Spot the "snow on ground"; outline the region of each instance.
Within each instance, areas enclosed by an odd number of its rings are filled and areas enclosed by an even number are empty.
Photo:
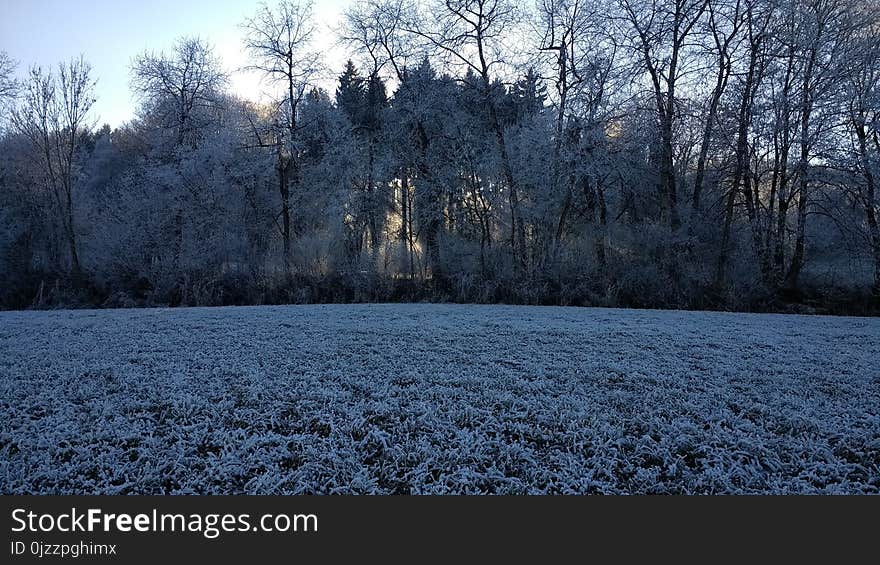
[[[880,319],[526,307],[435,305],[318,305],[288,307],[28,312],[0,312],[0,493],[880,493]]]

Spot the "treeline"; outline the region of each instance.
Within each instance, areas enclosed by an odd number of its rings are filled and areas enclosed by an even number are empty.
[[[327,69],[314,39],[322,33],[307,2],[284,1],[259,7],[242,26],[244,47],[276,97],[262,104],[236,98],[210,45],[198,38],[181,38],[169,52],[144,52],[131,62],[131,83],[140,103],[137,119],[117,128],[96,128],[91,110],[98,88],[83,57],[14,80],[15,62],[0,56],[0,97],[4,105],[0,158],[0,301],[3,307],[194,305],[421,300],[870,313],[880,304],[880,235],[876,181],[880,173],[880,3],[873,0],[543,0],[528,9],[506,0],[362,0],[350,6],[338,36],[352,54],[332,93],[319,87]]]

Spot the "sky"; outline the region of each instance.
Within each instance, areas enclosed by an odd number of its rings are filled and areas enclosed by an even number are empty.
[[[130,88],[130,69],[132,58],[145,51],[169,51],[177,37],[197,35],[212,44],[226,71],[230,73],[230,91],[256,101],[268,88],[255,73],[237,70],[248,64],[248,56],[243,47],[241,23],[257,11],[258,2],[253,0],[0,0],[0,51],[5,51],[19,63],[18,74],[23,77],[32,65],[51,66],[82,54],[91,65],[96,82],[97,100],[92,111],[95,122],[116,127],[133,117],[137,108],[137,101]],[[342,13],[351,0],[315,0],[316,47],[327,53],[325,60],[333,74],[341,72],[345,58],[342,49],[336,45],[333,30],[339,25]]]

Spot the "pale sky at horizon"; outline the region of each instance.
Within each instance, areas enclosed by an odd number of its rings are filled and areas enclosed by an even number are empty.
[[[97,101],[92,111],[99,126],[104,123],[117,127],[134,116],[137,104],[129,85],[131,60],[142,51],[169,51],[177,37],[197,35],[212,44],[226,71],[230,73],[230,91],[255,101],[268,86],[252,73],[235,71],[248,63],[248,55],[243,49],[241,23],[256,12],[259,0],[162,0],[144,1],[122,0],[32,0],[26,1],[0,0],[0,51],[5,51],[19,63],[18,75],[23,77],[32,65],[48,67],[82,54],[92,66],[93,74],[98,81],[96,89]],[[339,25],[342,12],[353,0],[314,0],[317,47],[326,52],[325,62],[333,76],[341,72],[345,58],[343,50],[335,45],[336,38],[332,30]]]

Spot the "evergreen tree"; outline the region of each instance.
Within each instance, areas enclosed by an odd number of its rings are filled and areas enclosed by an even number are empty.
[[[546,87],[536,73],[533,68],[530,68],[524,77],[519,80],[511,87],[510,95],[515,111],[517,122],[529,117],[541,113],[544,109],[547,98]]]
[[[344,111],[354,126],[359,123],[364,101],[365,93],[364,82],[353,62],[349,59],[343,72],[339,77],[339,83],[336,90],[336,103],[339,108]]]

